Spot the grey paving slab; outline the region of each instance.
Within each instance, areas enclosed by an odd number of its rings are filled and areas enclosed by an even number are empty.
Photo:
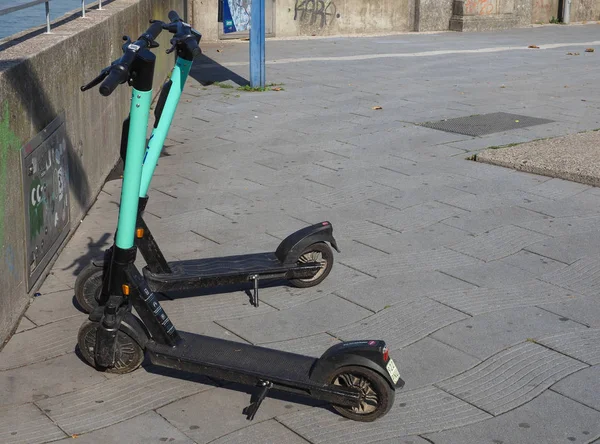
[[[45,294],[50,294],[56,292],[68,290],[74,285],[74,279],[72,285],[67,282],[60,279],[51,272],[45,279],[41,287],[40,286],[39,292]]]
[[[593,297],[597,296],[600,285],[600,260],[593,256],[591,257],[586,257],[558,271],[545,274],[540,277],[540,279],[554,284],[564,288],[569,289],[577,293]]]
[[[429,337],[426,337],[401,349],[390,348],[390,353],[395,362],[406,385],[403,390],[409,391],[444,380],[461,373],[479,364],[480,360]]]
[[[518,206],[535,211],[537,207],[532,204],[536,203],[538,206],[547,205],[552,205],[557,202],[534,194],[523,191],[517,190],[500,193],[488,193],[464,197],[447,199],[447,198],[440,199],[441,202],[466,210],[471,211],[490,209],[498,207]]]
[[[32,404],[24,404],[19,406],[8,406],[0,407],[0,442],[8,444],[31,444],[42,443],[62,438],[67,435],[47,417],[42,411]]]
[[[138,444],[142,443],[157,444],[167,443],[178,444],[193,444],[195,443],[180,431],[171,425],[163,418],[155,412],[147,412],[136,417],[108,427],[88,433],[77,435],[77,443],[92,444],[101,442],[104,444]],[[58,443],[72,443],[74,438],[66,438],[68,439],[58,441]]]
[[[245,428],[237,431],[213,441],[214,444],[244,444],[250,442],[264,444],[307,444],[308,442],[281,424],[274,420],[268,420]]]
[[[402,437],[395,437],[394,443],[399,444],[431,444],[430,442],[419,436],[404,436]],[[391,442],[386,439],[382,439],[384,440],[370,442],[373,444],[383,444]]]
[[[600,329],[586,329],[568,333],[558,334],[543,338],[537,340],[540,344],[581,361],[590,365],[596,365],[600,364]]]
[[[548,177],[525,173],[515,173],[502,175],[498,177],[489,177],[476,180],[470,180],[447,185],[454,189],[460,190],[466,193],[478,195],[494,194],[510,192],[524,191],[531,192],[532,189],[537,189],[550,179]]]
[[[556,178],[544,182],[541,184],[527,190],[531,193],[539,195],[550,199],[559,200],[572,197],[591,188],[591,186]]]
[[[400,303],[404,304],[419,300],[431,293],[451,291],[459,289],[470,289],[475,287],[468,283],[436,271],[426,271],[422,272],[406,273],[383,277],[343,287],[334,291],[337,295],[376,312],[393,305]]]
[[[600,413],[556,393],[546,391],[532,401],[514,410],[489,420],[456,429],[425,435],[425,437],[436,444],[478,444],[482,443],[507,444],[518,444],[534,442],[553,444],[559,444],[571,442],[579,442],[588,443],[595,439],[600,433]]]
[[[376,277],[393,275],[400,273],[431,270],[437,270],[447,267],[453,267],[481,264],[481,261],[473,257],[443,247],[441,248],[422,251],[417,253],[403,254],[390,254],[383,262],[380,257],[359,257],[339,260],[344,264],[358,270]]]
[[[308,288],[296,288],[285,284],[263,289],[259,292],[261,300],[280,310],[286,309],[318,299],[330,293],[334,293],[339,294],[343,289],[352,288],[360,284],[367,286],[367,283],[374,280],[372,277],[338,263],[334,267],[327,279],[317,286]],[[363,294],[360,300],[352,300],[358,305],[365,307],[369,307],[368,301],[372,298],[371,291]]]
[[[436,224],[414,230],[406,231],[399,233],[395,231],[390,231],[389,233],[372,236],[368,233],[358,233],[355,237],[355,239],[365,244],[389,253],[400,253],[404,254],[437,248],[457,243],[462,239],[468,239],[473,236],[466,231],[446,225],[443,223],[436,223]]]
[[[76,316],[81,317],[82,324],[86,317],[84,314],[76,308],[73,302],[74,294],[74,290],[67,290],[48,294],[43,294],[38,297],[34,298],[30,306],[26,312],[27,317],[39,326],[47,324],[67,318]]]
[[[329,330],[334,336],[343,340],[370,339],[383,339],[394,349],[399,349],[407,346],[446,326],[467,318],[465,314],[437,302],[425,298],[406,304],[401,304],[387,308],[367,318],[341,328]]]
[[[327,192],[310,196],[309,200],[332,208],[338,206],[340,206],[359,201],[368,199],[387,190],[384,186],[371,182],[361,182],[341,187],[332,191]]]
[[[554,237],[581,233],[593,231],[598,231],[600,224],[600,217],[596,216],[588,216],[586,217],[574,216],[556,218],[550,217],[539,218],[535,220],[525,221],[516,221],[515,224],[524,228],[543,233]]]
[[[586,368],[563,379],[552,386],[551,390],[561,394],[571,399],[579,402],[587,406],[600,411],[600,393],[593,388],[598,386],[600,379],[600,366]]]
[[[520,268],[515,267],[498,260],[482,264],[470,266],[442,268],[440,272],[480,287],[500,287],[506,284],[506,282],[524,282],[532,280],[536,275]]]
[[[600,246],[600,233],[595,231],[591,231],[582,233],[558,237],[550,239],[546,239],[537,243],[528,245],[523,247],[528,251],[542,255],[559,261],[568,264],[573,264],[574,262],[587,256],[594,257]]]
[[[201,328],[201,325],[207,322],[246,316],[254,316],[273,312],[276,310],[267,304],[260,304],[259,307],[254,307],[250,302],[250,297],[242,291],[237,291],[234,293],[212,294],[199,296],[193,296],[194,293],[188,293],[174,294],[173,296],[178,298],[171,301],[164,301],[161,304],[175,325],[182,325],[191,326],[191,328]],[[176,297],[180,295],[185,297]]]
[[[24,331],[29,330],[36,327],[36,325],[24,316],[23,316],[19,322],[18,326],[15,332],[16,333],[20,333]]]
[[[240,429],[244,429],[251,424],[243,413],[244,408],[249,405],[251,396],[257,389],[250,387],[231,384],[225,387],[214,388],[180,400],[170,404],[157,410],[160,415],[198,444],[206,444]],[[254,419],[254,424],[264,422],[277,416],[305,409],[316,404],[309,399],[272,392],[263,402]],[[246,442],[253,442],[248,437]],[[210,427],[205,426],[210,423]]]
[[[550,312],[593,328],[600,328],[600,306],[596,297],[577,297],[577,298],[563,302],[539,305],[542,308]]]
[[[577,300],[577,295],[568,290],[536,280],[529,280],[518,284],[500,285],[490,288],[455,289],[451,290],[430,292],[427,296],[444,304],[471,315],[476,315],[506,309],[556,303]],[[511,281],[508,279],[503,282]]]
[[[433,186],[430,185],[426,186],[422,186],[408,190],[403,189],[388,191],[373,197],[371,199],[394,207],[400,210],[427,202],[447,198],[457,198],[470,195],[469,193],[444,185]],[[392,168],[388,161],[384,167]]]
[[[13,336],[3,349],[0,355],[0,371],[20,367],[31,364],[44,361],[74,351],[77,340],[77,333],[83,321],[78,317],[67,318],[67,319],[19,333]]]
[[[250,316],[239,319],[220,320],[219,324],[243,338],[253,343],[265,343],[297,338],[324,332],[369,316],[371,312],[357,305],[331,294],[319,299],[283,311],[254,316]]]
[[[478,258],[487,262],[505,257],[515,253],[527,246],[542,241],[547,238],[545,235],[510,225],[508,225],[479,235],[473,238],[449,247],[454,250]]]
[[[63,430],[69,434],[80,434],[103,428],[137,416],[182,398],[214,387],[205,383],[206,379],[195,376],[185,379],[150,373],[143,368],[127,375],[111,378],[105,382],[84,388],[80,390],[36,402],[37,406],[44,412]]]
[[[436,384],[436,386],[480,408],[485,411],[497,416],[522,405],[530,401],[556,382],[577,371],[587,367],[584,363],[568,357],[531,342],[525,342],[498,353],[477,366],[457,376]]]
[[[521,269],[537,276],[549,273],[554,273],[566,267],[567,265],[563,263],[525,250],[522,250],[517,253],[502,259],[501,261],[507,264]]]
[[[60,357],[14,369],[2,371],[0,373],[0,405],[21,404],[42,400],[65,393],[75,391],[107,380],[102,373],[90,371],[90,367],[84,363],[75,353],[69,353]]]
[[[414,230],[436,224],[441,221],[458,214],[462,214],[466,211],[442,203],[434,202],[418,205],[398,211],[391,210],[382,215],[375,214],[367,220],[375,223],[400,232],[410,230]]]
[[[484,359],[506,348],[529,339],[536,340],[559,332],[564,333],[580,330],[586,330],[585,326],[534,307],[520,307],[479,315],[443,328],[432,335],[433,338],[478,358]]]
[[[386,416],[373,423],[360,423],[342,419],[338,415],[319,409],[312,409],[279,417],[279,421],[304,438],[315,444],[326,443],[354,443],[395,442],[400,437],[419,434],[458,427],[488,419],[490,415],[477,408],[466,403],[453,396],[434,387],[429,386],[424,388],[405,392],[398,392],[394,406]]]
[[[473,211],[465,214],[455,215],[450,218],[444,220],[442,223],[474,234],[478,234],[511,224],[535,231],[537,226],[538,222],[547,216],[515,206],[506,206]]]
[[[598,206],[600,202],[600,196],[590,193],[589,190],[580,193],[574,196],[570,199],[556,200],[551,200],[547,199],[547,201],[531,199],[531,202],[522,202],[518,204],[524,208],[554,217],[569,217],[576,215],[581,217],[597,215],[600,211]]]

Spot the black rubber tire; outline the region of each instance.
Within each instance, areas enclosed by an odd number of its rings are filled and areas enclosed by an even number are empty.
[[[99,295],[102,288],[103,268],[90,263],[78,274],[75,284],[75,297],[77,302],[85,313],[90,313],[98,306],[97,297]]]
[[[290,279],[290,283],[295,286],[301,288],[306,288],[315,286],[321,283],[329,274],[333,266],[334,260],[333,252],[329,246],[329,245],[323,242],[318,242],[309,246],[301,253],[300,257],[306,254],[313,252],[321,253],[322,257],[326,262],[325,268],[314,277],[309,279]]]
[[[338,376],[344,374],[348,374],[365,379],[369,382],[370,386],[377,396],[377,405],[373,411],[366,413],[361,413],[350,407],[334,405],[332,406],[338,413],[347,418],[355,421],[364,422],[372,422],[388,413],[393,405],[395,397],[395,391],[384,377],[378,373],[368,368],[360,366],[346,366],[336,370],[329,379],[329,383],[333,385]]]
[[[85,361],[90,365],[102,371],[118,374],[125,374],[133,371],[141,365],[144,359],[144,351],[136,341],[123,331],[118,331],[117,336],[116,353],[115,366],[110,368],[101,368],[95,364],[94,352],[96,337],[96,333],[99,323],[87,320],[80,328],[78,335],[78,346],[79,352]]]

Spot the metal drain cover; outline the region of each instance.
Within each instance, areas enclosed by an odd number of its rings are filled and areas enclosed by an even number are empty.
[[[472,136],[479,136],[527,127],[554,122],[551,120],[531,117],[500,112],[487,114],[470,116],[433,122],[426,122],[419,125],[438,130]]]

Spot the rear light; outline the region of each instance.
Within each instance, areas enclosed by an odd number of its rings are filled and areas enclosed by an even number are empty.
[[[383,358],[384,362],[387,362],[389,359],[389,350],[387,346],[386,345],[383,349]]]

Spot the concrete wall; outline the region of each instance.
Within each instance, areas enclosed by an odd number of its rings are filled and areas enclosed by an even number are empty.
[[[531,23],[540,23],[544,24],[549,23],[552,18],[558,18],[558,14],[559,0],[532,0],[532,18]]]
[[[453,11],[453,0],[417,0],[416,23],[415,31],[425,32],[426,31],[448,31],[450,21]]]
[[[278,0],[276,8],[276,36],[320,35],[358,34],[397,31],[411,31],[410,5],[415,0]]]
[[[108,98],[101,97],[97,90],[81,93],[79,87],[96,76],[100,70],[121,55],[121,35],[128,34],[134,39],[147,27],[149,18],[167,19],[169,9],[183,10],[183,0],[115,0],[102,11],[89,11],[85,19],[77,18],[56,29],[52,35],[43,34],[21,41],[0,43],[0,305],[0,346],[12,331],[30,299],[26,289],[25,260],[26,231],[22,191],[21,148],[61,112],[65,112],[69,173],[71,227],[76,229],[76,223],[88,209],[118,157],[122,123],[128,112],[130,89],[122,86]],[[155,50],[158,59],[155,80],[157,88],[167,76],[174,58],[165,54],[164,49],[168,47],[168,35],[160,36],[161,49]]]
[[[571,22],[596,21],[600,20],[600,0],[572,0],[571,7]]]
[[[414,30],[414,10],[415,0],[265,0],[272,2],[275,18],[275,33],[276,37],[295,36],[357,34],[387,32],[410,31]],[[217,21],[218,9],[218,0],[190,0],[189,10],[193,25],[203,34],[203,41],[216,41],[219,37],[219,25]],[[424,0],[432,3],[436,0]],[[446,2],[451,0],[440,0]]]

